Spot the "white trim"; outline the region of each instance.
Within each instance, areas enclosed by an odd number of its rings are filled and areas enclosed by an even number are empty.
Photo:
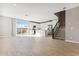
[[[79,41],[68,40],[64,40],[67,42],[78,43],[79,43]]]

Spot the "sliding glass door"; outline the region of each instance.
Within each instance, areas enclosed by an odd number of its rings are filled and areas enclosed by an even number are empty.
[[[22,35],[27,34],[29,27],[29,22],[28,22],[24,20],[17,20],[16,23],[16,34],[18,35]]]

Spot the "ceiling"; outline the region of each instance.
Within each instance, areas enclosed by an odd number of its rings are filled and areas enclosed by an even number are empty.
[[[0,15],[5,16],[11,17],[15,18],[22,19],[30,21],[43,22],[44,21],[53,20],[57,18],[54,14],[55,12],[59,12],[59,11],[63,10],[64,6],[66,9],[74,8],[73,7],[79,6],[79,4],[75,3],[70,4],[72,3],[15,3],[17,4],[13,3],[0,3]]]

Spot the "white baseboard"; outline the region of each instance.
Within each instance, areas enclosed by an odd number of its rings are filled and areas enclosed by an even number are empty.
[[[79,43],[79,41],[68,40],[64,40],[67,42],[78,43]]]

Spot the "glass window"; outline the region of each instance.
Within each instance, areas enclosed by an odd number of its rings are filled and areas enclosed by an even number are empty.
[[[22,20],[17,20],[16,23],[16,34],[18,35],[22,35],[27,33],[29,24],[28,21]]]

